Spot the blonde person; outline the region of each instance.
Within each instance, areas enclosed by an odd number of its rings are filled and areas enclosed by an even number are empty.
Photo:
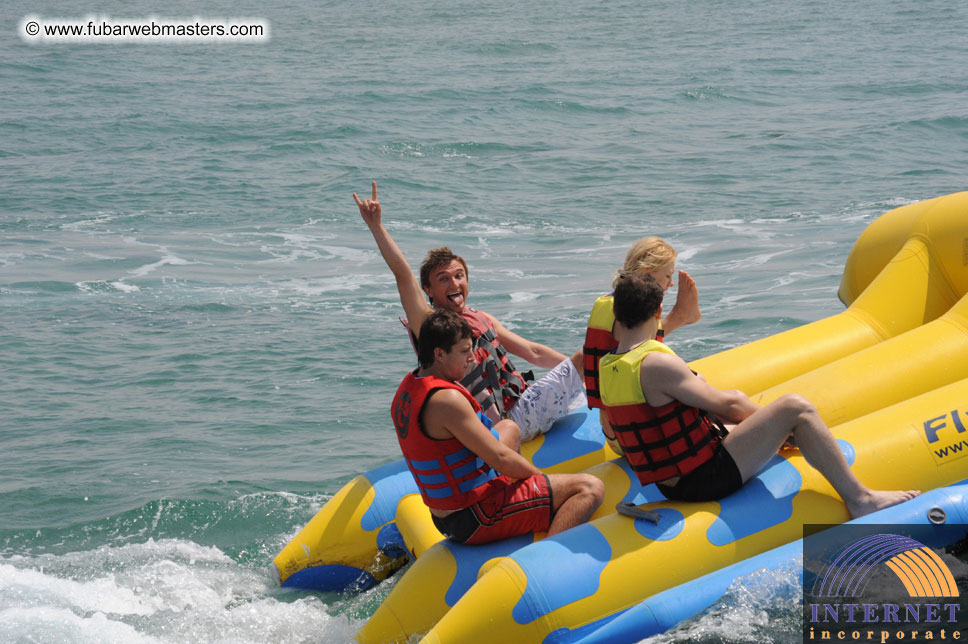
[[[608,294],[597,298],[590,316],[583,349],[583,367],[584,381],[589,409],[599,409],[603,431],[611,447],[618,453],[622,453],[621,448],[616,440],[604,411],[600,395],[599,368],[600,358],[618,347],[613,332],[615,320],[613,310],[613,294]],[[654,278],[664,292],[674,285],[673,277],[676,273],[676,251],[663,239],[653,236],[643,238],[634,243],[627,253],[624,264],[613,282],[613,288],[622,277],[633,275],[648,275]],[[661,322],[656,338],[661,341],[664,335],[701,319],[696,283],[687,272],[680,270],[678,274],[679,285],[676,303],[671,311]]]

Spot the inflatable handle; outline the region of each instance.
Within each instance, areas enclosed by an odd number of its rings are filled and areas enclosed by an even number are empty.
[[[657,526],[661,519],[661,514],[653,511],[645,510],[636,506],[631,502],[627,501],[622,501],[615,506],[618,513],[630,517],[645,520]]]

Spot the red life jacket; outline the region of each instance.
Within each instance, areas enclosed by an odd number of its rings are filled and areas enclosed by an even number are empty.
[[[459,510],[472,505],[488,495],[498,474],[478,456],[466,447],[457,438],[433,439],[426,434],[421,423],[421,412],[426,401],[437,391],[444,389],[455,389],[467,398],[485,426],[490,430],[490,421],[482,415],[480,406],[462,385],[432,376],[417,377],[414,371],[405,377],[397,391],[391,406],[391,414],[401,450],[427,507],[443,510]]]
[[[675,400],[657,407],[647,404],[641,390],[640,371],[642,361],[648,353],[655,351],[675,353],[658,341],[649,341],[622,355],[611,354],[603,358],[601,365],[602,398],[609,421],[629,463],[643,485],[687,474],[709,460],[721,446],[722,428],[715,423],[701,410]]]
[[[481,312],[466,306],[460,315],[471,325],[473,333],[474,353],[478,364],[460,381],[471,393],[488,417],[495,421],[506,418],[511,408],[527,387],[527,382],[533,380],[533,375],[530,371],[523,374],[517,371],[507,356],[507,352],[501,344],[494,327]],[[401,321],[408,329],[415,352],[417,348],[417,338],[402,317]]]
[[[613,309],[613,294],[599,297],[595,302],[590,315],[583,347],[583,377],[589,409],[603,408],[600,391],[599,372],[599,364],[602,357],[613,351],[618,345],[612,333],[615,320]],[[661,328],[657,331],[656,339],[662,342],[664,334]]]

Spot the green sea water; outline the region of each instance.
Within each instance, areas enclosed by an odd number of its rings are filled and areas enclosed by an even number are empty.
[[[470,261],[471,303],[494,314],[510,329],[569,354],[579,347],[591,301],[606,290],[631,241],[653,233],[671,240],[700,289],[703,321],[674,334],[675,349],[690,360],[839,312],[836,289],[852,242],[877,215],[897,206],[965,189],[968,164],[968,9],[961,3],[623,2],[283,3],[100,2],[77,8],[54,2],[13,0],[0,7],[0,482],[0,642],[346,642],[386,595],[393,581],[356,597],[279,590],[265,567],[323,503],[355,474],[398,458],[386,408],[399,380],[413,363],[393,282],[351,200],[378,180],[387,226],[414,265],[431,245],[447,244]],[[272,24],[269,42],[242,44],[28,44],[15,27],[31,13],[45,17],[258,17]],[[779,576],[769,596],[733,592],[719,606],[655,641],[800,641],[796,580]]]

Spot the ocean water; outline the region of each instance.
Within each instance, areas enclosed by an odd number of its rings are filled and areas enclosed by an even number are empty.
[[[675,348],[690,360],[842,311],[835,293],[851,243],[874,218],[893,207],[965,189],[968,154],[968,6],[955,2],[592,2],[255,3],[95,2],[77,10],[48,0],[13,0],[0,7],[0,564],[0,642],[347,642],[386,595],[393,581],[359,596],[296,593],[277,589],[265,566],[322,504],[355,474],[397,458],[387,410],[395,385],[413,363],[393,282],[351,200],[377,179],[387,226],[414,265],[432,245],[448,244],[470,262],[471,303],[496,315],[508,328],[570,354],[580,345],[590,302],[606,290],[631,241],[652,233],[668,238],[699,285],[704,320],[671,336]],[[46,18],[259,17],[272,25],[269,42],[240,44],[27,44],[15,26],[31,13]],[[655,641],[799,642],[796,579],[779,573],[769,594],[745,592],[742,584],[715,608]]]

